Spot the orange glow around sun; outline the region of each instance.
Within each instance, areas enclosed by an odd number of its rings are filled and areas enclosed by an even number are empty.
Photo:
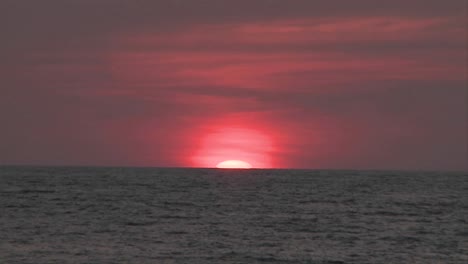
[[[237,126],[223,126],[220,124],[206,131],[200,138],[199,147],[192,158],[193,165],[197,167],[218,168],[269,168],[273,167],[271,155],[273,148],[271,138],[259,130]]]

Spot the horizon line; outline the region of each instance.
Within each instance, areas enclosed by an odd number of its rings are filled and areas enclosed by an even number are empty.
[[[0,164],[0,168],[7,167],[20,167],[53,168],[112,168],[135,169],[187,169],[210,170],[231,171],[229,170],[240,171],[263,170],[287,170],[310,171],[357,171],[380,172],[424,172],[428,173],[433,172],[464,173],[468,173],[468,169],[466,170],[435,169],[394,169],[386,168],[388,169],[378,168],[365,168],[361,169],[355,168],[301,168],[299,167],[295,168],[279,167],[263,168],[257,167],[249,168],[231,169],[211,167],[203,167],[181,166],[157,166],[127,165],[60,165],[52,164],[54,165],[24,164]]]

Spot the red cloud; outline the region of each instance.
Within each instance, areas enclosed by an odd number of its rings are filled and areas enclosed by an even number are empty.
[[[326,89],[366,80],[397,79],[404,80],[428,78],[458,80],[464,76],[463,68],[446,61],[446,56],[455,56],[448,50],[414,51],[406,56],[394,56],[393,52],[374,54],[368,52],[385,42],[387,51],[409,42],[420,42],[422,46],[428,39],[445,38],[455,43],[460,42],[462,28],[452,27],[453,20],[439,18],[435,19],[430,18],[414,19],[391,17],[374,17],[369,18],[335,19],[311,19],[275,21],[269,23],[237,24],[229,24],[212,26],[204,25],[162,36],[149,34],[133,35],[119,41],[127,47],[139,48],[144,47],[144,51],[125,51],[112,53],[111,60],[112,71],[118,80],[130,82],[134,86],[146,86],[152,82],[164,87],[188,86],[197,87],[207,86],[239,89],[308,90]],[[358,49],[360,45],[369,46],[369,51]],[[357,52],[346,52],[356,46]],[[311,49],[297,48],[307,46],[311,45]],[[206,50],[212,46],[213,50]]]

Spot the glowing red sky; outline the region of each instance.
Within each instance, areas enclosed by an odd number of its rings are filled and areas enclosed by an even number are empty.
[[[465,0],[327,1],[293,0],[218,1],[214,0],[186,1],[56,1],[7,1],[0,3],[2,22],[0,97],[0,164],[166,166],[213,167],[224,160],[245,160],[255,167],[383,169],[467,170],[467,149],[467,9]]]

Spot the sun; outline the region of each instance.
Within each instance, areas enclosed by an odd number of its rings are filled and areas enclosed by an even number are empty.
[[[273,166],[271,153],[275,150],[271,136],[265,131],[254,126],[251,127],[237,124],[235,120],[226,125],[229,120],[225,119],[218,122],[212,121],[202,132],[198,138],[198,145],[191,158],[192,166],[197,167],[210,168],[214,167],[221,168],[270,168]]]
[[[252,165],[249,163],[244,161],[238,160],[227,160],[222,162],[221,162],[216,166],[217,168],[228,169],[248,169],[252,168]]]

